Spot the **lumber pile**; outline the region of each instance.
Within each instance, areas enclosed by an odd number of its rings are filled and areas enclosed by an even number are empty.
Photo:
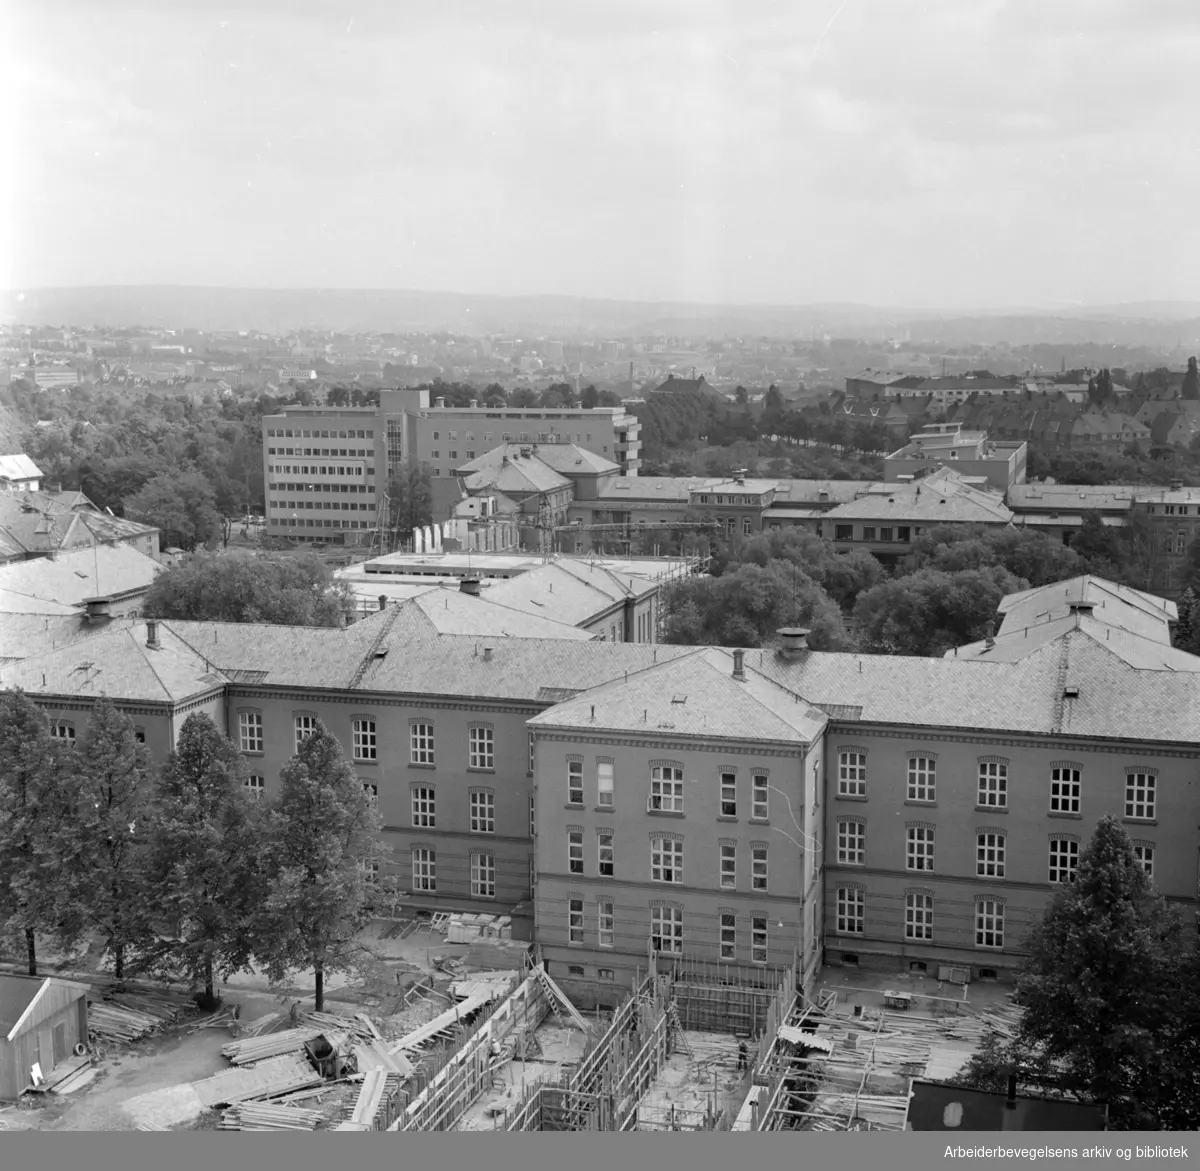
[[[301,1051],[306,1043],[322,1035],[325,1030],[319,1027],[310,1026],[285,1030],[263,1036],[242,1037],[223,1046],[220,1052],[236,1066],[252,1065],[263,1060]]]
[[[204,1017],[188,1028],[188,1033],[193,1034],[211,1028],[226,1028],[234,1024],[238,1019],[240,1009],[235,1006],[223,1008]]]
[[[381,1041],[382,1037],[374,1025],[364,1013],[358,1013],[353,1018],[335,1014],[314,1012],[305,1014],[305,1022],[319,1029],[321,1033],[329,1037],[340,1034],[365,1042]]]
[[[272,1030],[280,1021],[282,1014],[278,1012],[270,1012],[242,1026],[240,1032],[242,1037],[256,1037]]]
[[[291,1106],[283,1106],[262,1102],[243,1102],[226,1109],[223,1113],[217,1129],[229,1131],[277,1131],[281,1130],[314,1131],[324,1116],[322,1112]]]
[[[477,1010],[496,997],[494,990],[477,992],[388,1046],[387,1050],[390,1055],[405,1054],[434,1043],[439,1039],[450,1039],[456,1030],[469,1014]]]
[[[176,1023],[196,1007],[191,1001],[180,994],[109,992],[101,1000],[89,1002],[88,1015],[89,1033],[96,1038],[110,1042],[129,1043]]]
[[[155,1123],[145,1122],[138,1122],[135,1127],[135,1131],[146,1132],[166,1132],[169,1128]]]

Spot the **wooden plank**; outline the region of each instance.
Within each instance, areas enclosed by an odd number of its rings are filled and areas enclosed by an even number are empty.
[[[413,1050],[426,1043],[436,1035],[451,1028],[472,1012],[496,997],[495,990],[487,990],[475,994],[428,1022],[420,1026],[388,1047],[388,1053],[393,1055]]]

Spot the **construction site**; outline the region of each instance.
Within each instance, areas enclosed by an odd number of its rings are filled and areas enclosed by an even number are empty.
[[[88,1044],[32,1087],[3,1129],[61,1094],[91,1093],[106,1064],[151,1035],[200,1039],[208,1048],[189,1081],[153,1074],[147,1091],[124,1097],[102,1123],[85,1109],[68,1129],[426,1131],[649,1131],[904,1130],[912,1079],[946,1080],[958,1072],[989,1034],[1011,1036],[1019,1014],[1000,988],[895,976],[896,988],[850,985],[842,969],[826,969],[829,982],[809,999],[797,989],[796,968],[719,964],[652,953],[612,1010],[580,1011],[527,945],[473,942],[459,959],[430,953],[428,971],[413,971],[387,998],[370,997],[361,1012],[307,1012],[279,1007],[243,1023],[235,1006],[202,1017],[181,993],[92,993]],[[409,925],[399,931],[449,952],[446,915]]]

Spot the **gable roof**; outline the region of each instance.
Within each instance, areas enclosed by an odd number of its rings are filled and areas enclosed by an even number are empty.
[[[533,455],[553,470],[564,475],[616,473],[620,470],[618,464],[573,443],[544,444],[534,443],[531,447]],[[508,444],[509,449],[518,449],[523,445],[517,444]]]
[[[0,455],[0,479],[15,481],[31,479],[39,479],[44,475],[34,462],[27,454],[21,453]]]
[[[66,607],[56,612],[3,612],[4,599],[0,591],[0,662],[7,660],[17,661],[48,650],[54,650],[113,629],[115,625],[130,625],[133,619],[115,619],[104,625],[90,624],[81,618],[79,611]]]
[[[100,596],[117,597],[144,592],[162,569],[161,564],[128,544],[102,545],[0,566],[0,589],[77,607],[87,599]]]
[[[552,707],[529,721],[531,726],[650,733],[668,731],[671,735],[740,740],[757,739],[807,746],[819,735],[829,717],[765,675],[747,668],[744,680],[733,679],[734,652],[723,648],[699,648],[669,663],[652,666],[625,679],[616,680]]]
[[[557,490],[570,486],[570,481],[532,453],[532,445],[512,445],[506,444],[488,451],[476,459],[460,465],[455,470],[470,491],[476,492],[487,489],[494,489],[510,495],[520,496]],[[530,455],[522,455],[520,451],[529,451]]]
[[[939,469],[914,482],[879,486],[854,500],[834,507],[826,514],[830,520],[886,520],[936,524],[942,521],[1005,524],[1011,522],[1013,514],[1000,497],[967,483],[953,470]]]
[[[1117,613],[1132,610],[1151,619],[1157,624],[1176,620],[1179,614],[1176,603],[1165,598],[1089,574],[1008,594],[999,603],[997,611],[1011,618],[1014,625],[1027,625],[1039,619],[1043,613],[1063,614],[1072,603],[1090,602],[1104,611],[1104,617],[1115,624],[1118,620]],[[1142,633],[1149,633],[1148,629],[1140,627]]]
[[[524,614],[542,615],[576,626],[593,619],[626,599],[640,596],[657,588],[656,583],[646,578],[616,571],[600,564],[582,564],[573,561],[557,560],[512,578],[484,582],[482,597]]]

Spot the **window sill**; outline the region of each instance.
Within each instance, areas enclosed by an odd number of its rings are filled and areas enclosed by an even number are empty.
[[[1009,812],[1008,806],[991,806],[977,805],[974,807],[976,812],[1001,814],[1006,816]]]
[[[496,771],[494,767],[468,766],[466,771],[470,773],[481,773],[494,774]]]
[[[585,807],[582,802],[576,803],[569,802],[564,804],[564,809],[570,810],[581,811],[579,812],[585,811]]]
[[[378,759],[365,759],[353,758],[352,763],[355,767],[362,766],[377,766],[379,763]]]
[[[593,811],[599,813],[613,813],[615,808],[613,805],[599,805],[593,807]]]
[[[936,807],[937,803],[936,799],[934,800],[912,799],[906,798],[903,803],[907,806],[927,807],[926,808]]]
[[[733,815],[718,815],[716,819],[718,822],[737,823],[739,819]]]
[[[683,819],[686,815],[682,812],[671,811],[665,810],[647,810],[647,814],[651,816],[678,819]]]
[[[868,795],[863,795],[847,794],[837,793],[834,798],[839,801],[864,802],[868,801]]]
[[[241,755],[248,757],[265,757],[265,752],[261,750],[243,750],[241,750]]]
[[[1006,876],[1002,874],[997,875],[995,874],[989,875],[977,873],[976,878],[988,881],[1004,882],[1006,880]]]
[[[572,870],[567,873],[572,876],[577,876],[582,877],[583,873],[582,869],[578,870]]]
[[[415,763],[411,762],[406,766],[410,769],[427,770],[435,770],[437,766],[435,764]]]
[[[1062,811],[1049,811],[1047,814],[1048,817],[1053,818],[1075,820],[1082,820],[1082,814]]]
[[[1122,817],[1121,820],[1123,824],[1142,825],[1155,826],[1159,823],[1157,818]]]

